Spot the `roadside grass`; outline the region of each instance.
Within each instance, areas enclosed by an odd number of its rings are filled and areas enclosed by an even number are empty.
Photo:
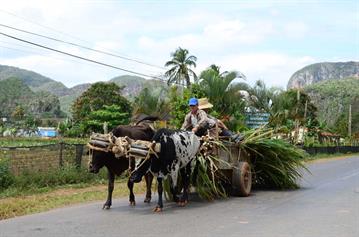
[[[25,215],[47,211],[52,209],[71,205],[75,204],[102,200],[105,202],[107,194],[107,185],[101,184],[92,185],[90,184],[77,184],[75,185],[66,185],[55,188],[46,188],[35,190],[36,194],[30,194],[32,190],[27,190],[25,194],[21,195],[18,194],[12,197],[0,198],[0,220]],[[127,186],[127,180],[123,178],[115,181],[115,188],[113,194],[113,198],[126,197],[129,193]],[[140,201],[142,197],[140,194],[145,193],[145,186],[144,182],[134,185],[134,191]],[[100,204],[98,209],[102,208],[102,204]]]
[[[310,162],[308,163],[314,162],[318,162],[333,159],[342,159],[357,156],[359,157],[359,153],[349,153],[345,154],[341,153],[330,154],[326,154],[322,153],[324,154],[319,154],[312,156],[309,155],[305,157],[305,162]]]

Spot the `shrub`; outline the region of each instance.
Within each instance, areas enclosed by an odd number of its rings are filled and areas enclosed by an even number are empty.
[[[14,183],[14,176],[11,172],[10,168],[10,164],[9,159],[1,158],[0,156],[0,190],[6,189],[7,188]]]

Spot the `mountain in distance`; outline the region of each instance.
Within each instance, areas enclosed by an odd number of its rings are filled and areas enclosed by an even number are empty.
[[[35,72],[11,66],[0,65],[0,82],[10,78],[17,78],[33,92],[46,92],[58,97],[60,102],[61,110],[70,115],[70,108],[73,102],[85,91],[92,85],[90,83],[80,84],[70,88],[66,87],[63,83],[54,80]],[[113,82],[124,88],[121,93],[127,98],[131,100],[140,93],[141,90],[145,87],[149,87],[151,90],[156,92],[167,85],[165,83],[158,80],[147,80],[144,78],[136,76],[122,75],[111,79],[109,82]]]
[[[36,92],[32,91],[28,85],[21,79],[12,77],[4,80],[0,80],[0,105],[1,107],[0,116],[10,117],[15,110],[16,107],[21,106],[24,110],[25,114],[30,114],[41,117],[60,117],[64,115],[60,108],[60,103],[58,97],[47,92],[43,91]]]
[[[301,89],[310,96],[312,103],[316,106],[318,110],[317,114],[319,121],[326,123],[334,132],[345,135],[345,123],[348,122],[349,106],[352,105],[352,126],[353,132],[359,132],[359,62],[350,61],[348,62],[325,62],[308,65],[294,73],[289,80],[287,86],[288,89]]]
[[[124,88],[122,91],[123,95],[126,97],[132,97],[138,95],[139,93],[142,89],[145,83],[146,79],[138,76],[124,75],[123,76],[119,76],[111,79],[109,82],[113,82],[117,84],[119,86]]]
[[[46,91],[50,93],[55,95],[60,96],[64,95],[68,93],[68,88],[60,82],[55,81],[38,73],[28,70],[18,68],[12,66],[0,65],[0,81],[10,78],[18,78],[22,80],[31,90],[35,92],[42,91]]]
[[[295,88],[300,88],[320,82],[330,80],[338,80],[346,78],[350,78],[350,77],[359,79],[359,62],[350,61],[348,62],[326,62],[309,65],[299,70],[292,75],[288,82],[287,87],[288,89]]]
[[[353,78],[348,78],[333,80],[329,80],[320,82],[310,85],[303,87],[304,91],[309,95],[314,105],[319,109],[317,114],[320,121],[324,122],[335,130],[340,124],[340,119],[348,122],[349,106],[351,104],[352,114],[352,126],[353,132],[359,132],[359,79],[352,77]]]
[[[167,86],[166,82],[161,81],[156,79],[146,79],[138,76],[122,75],[124,76],[119,76],[111,79],[110,82],[114,82],[115,83],[121,87],[124,86],[124,88],[122,91],[123,95],[127,98],[131,100],[136,96],[138,96],[142,89],[146,87],[150,89],[152,92],[157,93],[163,88],[166,88]]]
[[[90,83],[86,83],[84,84],[80,84],[68,89],[68,93],[65,95],[59,97],[59,99],[62,112],[63,110],[66,114],[70,115],[71,113],[71,106],[74,101],[84,92],[92,85]]]

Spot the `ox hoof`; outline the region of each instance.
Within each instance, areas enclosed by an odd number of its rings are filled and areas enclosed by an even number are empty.
[[[106,203],[103,207],[104,210],[106,210],[110,209],[110,205],[106,205]]]
[[[156,213],[158,213],[162,212],[162,208],[157,206],[157,207],[153,209],[155,210],[152,210]]]
[[[150,203],[151,201],[151,197],[147,197],[144,199],[144,203]]]
[[[130,201],[130,206],[136,206],[136,202],[134,201]]]
[[[186,199],[185,201],[181,201],[177,203],[179,205],[177,206],[184,207],[188,204],[188,202]]]

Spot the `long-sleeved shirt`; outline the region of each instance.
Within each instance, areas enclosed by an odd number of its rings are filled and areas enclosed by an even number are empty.
[[[195,114],[192,114],[192,112],[189,112],[186,116],[183,124],[182,125],[181,129],[186,130],[190,128],[200,128],[205,127],[205,126],[208,122],[208,118],[206,112],[202,110],[198,109]]]

